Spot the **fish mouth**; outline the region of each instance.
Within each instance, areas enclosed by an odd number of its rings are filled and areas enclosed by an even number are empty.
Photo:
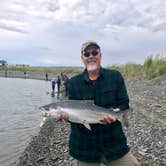
[[[44,112],[42,112],[42,117],[49,117],[50,115],[50,113],[46,111]]]

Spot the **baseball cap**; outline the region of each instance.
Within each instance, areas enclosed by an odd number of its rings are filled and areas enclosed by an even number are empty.
[[[81,52],[85,51],[89,46],[90,48],[90,46],[95,48],[98,49],[99,48],[100,49],[99,45],[97,44],[98,43],[92,40],[88,40],[86,41],[82,44]]]

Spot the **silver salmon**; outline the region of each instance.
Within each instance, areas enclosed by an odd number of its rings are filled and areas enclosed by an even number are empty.
[[[42,106],[42,107],[39,108],[43,111],[42,114],[44,120],[45,122],[47,118],[55,118],[60,115],[64,113],[68,115],[69,119],[69,121],[82,124],[87,128],[90,130],[91,130],[89,123],[90,124],[95,124],[99,123],[104,125],[103,121],[102,123],[101,121],[102,117],[106,115],[111,115],[116,116],[117,120],[119,120],[122,124],[123,126],[128,127],[128,116],[131,112],[131,109],[124,110],[124,111],[115,112],[114,113],[113,108],[106,108],[98,106],[94,104],[94,101],[90,100],[63,100],[61,101],[57,101],[57,102]]]

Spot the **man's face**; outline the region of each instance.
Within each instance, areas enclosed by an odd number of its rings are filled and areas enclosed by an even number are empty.
[[[96,48],[91,47],[89,48],[84,51],[83,52],[81,58],[85,66],[88,71],[94,71],[99,68],[100,68],[101,58],[101,54],[100,49],[96,49]]]

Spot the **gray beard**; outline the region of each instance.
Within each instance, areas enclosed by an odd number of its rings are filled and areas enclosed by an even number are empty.
[[[97,69],[97,65],[87,65],[87,71],[95,71]]]

